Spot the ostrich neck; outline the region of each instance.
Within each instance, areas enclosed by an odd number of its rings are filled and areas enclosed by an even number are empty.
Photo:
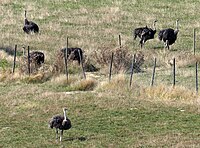
[[[25,14],[25,20],[27,18],[26,15],[26,10],[25,12],[24,16]]]
[[[176,30],[178,30],[178,21],[176,21]]]
[[[156,22],[153,23],[154,32],[156,30],[156,26],[155,25]]]
[[[67,119],[66,112],[64,109],[64,120],[66,120]]]

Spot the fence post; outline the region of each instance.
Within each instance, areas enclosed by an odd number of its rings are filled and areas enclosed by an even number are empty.
[[[121,44],[121,35],[119,35],[119,43],[120,49],[122,47]]]
[[[28,45],[28,69],[29,77],[31,72],[30,67],[30,50]]]
[[[85,80],[86,78],[85,71],[84,70],[82,58],[80,52],[80,50],[78,50],[80,60],[82,69],[83,74],[84,78]]]
[[[176,83],[175,74],[176,74],[175,67],[176,69],[175,64],[175,57],[173,60],[173,87],[175,87],[175,81]]]
[[[194,27],[193,32],[193,50],[195,56],[196,53],[196,29]]]
[[[155,75],[156,63],[156,57],[154,61],[154,66],[152,76],[151,86],[155,85],[154,84]]]
[[[196,92],[198,95],[198,62],[196,62]]]
[[[15,45],[14,54],[13,69],[12,73],[13,72],[14,75],[16,63],[16,55],[17,45]]]
[[[130,80],[130,84],[129,84],[131,88],[132,82],[132,78],[134,69],[135,57],[137,55],[134,54],[132,61],[131,70]]]
[[[112,72],[112,66],[114,53],[112,52],[110,65],[109,72],[109,81],[110,83]]]
[[[65,67],[66,73],[67,81],[68,83],[68,61],[67,60],[68,56],[67,58],[68,50],[68,36],[67,39],[67,43],[66,50],[64,52],[64,57]]]

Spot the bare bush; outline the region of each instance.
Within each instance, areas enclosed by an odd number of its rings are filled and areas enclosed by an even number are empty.
[[[22,56],[24,57],[20,57],[19,60],[19,69],[21,73],[23,73],[28,74],[29,73],[28,68],[28,60],[27,56]],[[42,69],[42,66],[40,65],[38,65],[37,61],[31,61],[30,64],[30,71],[33,75],[34,74],[36,73]]]
[[[53,72],[54,74],[63,73],[64,73],[65,69],[64,56],[63,52],[59,50],[58,50],[55,55],[54,57]]]
[[[92,56],[94,57],[95,62],[102,66],[108,66],[110,64],[111,58],[112,53],[114,53],[113,66],[113,71],[116,72],[121,71],[125,71],[125,72],[129,71],[132,63],[133,55],[127,47],[117,48],[111,49],[108,47],[104,47],[104,48],[96,50]],[[142,52],[138,52],[136,55],[135,61],[134,63],[134,67],[136,71],[136,72],[140,72],[142,64],[144,64],[144,54]]]
[[[64,58],[64,54],[62,50],[58,50],[55,54],[54,59],[53,69],[53,73],[56,74],[65,73],[65,68],[66,70],[65,65]],[[75,63],[78,61],[70,60],[70,58],[69,56],[68,63],[68,72],[72,74],[78,73],[79,72],[81,67]]]

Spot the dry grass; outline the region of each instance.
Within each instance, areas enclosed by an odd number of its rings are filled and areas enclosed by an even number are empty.
[[[78,82],[78,76],[70,76],[67,82],[67,78],[66,75],[62,74],[63,75],[56,76],[51,79],[51,83],[56,85],[67,86],[76,82],[77,80]]]
[[[128,87],[129,85],[127,77],[124,73],[120,73],[122,74],[118,74],[112,77],[110,82],[109,83],[108,79],[100,82],[96,89],[99,91],[107,92],[108,94],[109,95],[113,93],[124,95],[124,94],[128,93]]]
[[[199,41],[197,45],[197,56],[193,56],[192,47],[192,34],[193,28],[197,28],[197,42],[199,39],[199,28],[200,24],[198,20],[200,12],[198,2],[184,1],[176,1],[154,0],[150,2],[144,0],[140,1],[97,1],[93,2],[89,1],[71,0],[47,1],[3,0],[0,7],[1,20],[0,29],[1,48],[12,47],[17,43],[19,48],[29,45],[31,50],[43,51],[46,57],[45,66],[29,77],[25,68],[25,72],[20,72],[20,63],[14,76],[11,71],[13,56],[1,50],[0,55],[0,60],[5,59],[4,71],[0,68],[1,93],[0,98],[2,102],[0,109],[2,115],[0,133],[0,147],[43,147],[63,147],[67,145],[71,147],[191,147],[199,147],[199,108],[200,98],[192,89],[194,72],[190,70],[194,68],[195,61],[199,61]],[[146,42],[145,47],[140,49],[138,40],[133,41],[132,32],[134,28],[148,25],[151,28],[153,20],[158,19],[157,29],[174,28],[177,15],[180,20],[180,31],[176,42],[169,51],[162,48],[163,44],[156,39]],[[81,68],[71,64],[68,83],[64,74],[65,69],[62,57],[56,55],[57,51],[66,46],[66,36],[69,36],[69,47],[81,47],[84,51],[84,55],[90,63],[101,69],[96,73],[86,73],[87,79],[80,79]],[[60,112],[60,108],[66,106],[70,108],[69,115],[74,127],[65,134],[66,138],[61,145],[53,139],[53,133],[47,129],[47,119]],[[144,60],[141,66],[143,73],[134,73],[132,88],[129,87],[129,76],[124,73],[130,67],[133,54],[139,51],[144,55]],[[28,10],[28,19],[38,23],[41,32],[37,35],[25,35],[22,30],[24,15],[24,9]],[[176,57],[178,85],[171,89],[171,60]],[[156,82],[162,83],[150,88],[149,84],[155,56],[157,57]],[[111,52],[115,52],[114,75],[109,83],[107,78]],[[118,39],[120,33],[122,38],[122,49],[119,48]],[[84,137],[86,141],[81,141],[79,137]],[[52,67],[56,63],[58,70]],[[17,62],[21,62],[18,57]],[[79,91],[87,91],[83,93]]]
[[[194,91],[189,90],[189,89],[182,86],[176,86],[175,88],[163,85],[159,85],[159,86],[145,88],[140,90],[140,96],[139,96],[142,100],[142,98],[150,100],[153,102],[154,102],[158,101],[163,103],[167,105],[179,105],[183,104],[188,105],[198,105],[196,104],[200,98],[199,97]]]
[[[77,81],[77,82],[71,85],[71,86],[74,90],[83,91],[89,91],[93,90],[96,86],[97,84],[96,80],[92,79],[85,79],[83,80]]]

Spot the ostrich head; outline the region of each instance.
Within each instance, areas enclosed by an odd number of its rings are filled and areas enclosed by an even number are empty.
[[[56,122],[54,118],[51,118],[49,122],[49,128],[53,128],[55,123]]]
[[[179,31],[179,23],[178,25],[179,19],[177,19],[176,22],[176,30],[174,32],[175,35],[177,35]]]

